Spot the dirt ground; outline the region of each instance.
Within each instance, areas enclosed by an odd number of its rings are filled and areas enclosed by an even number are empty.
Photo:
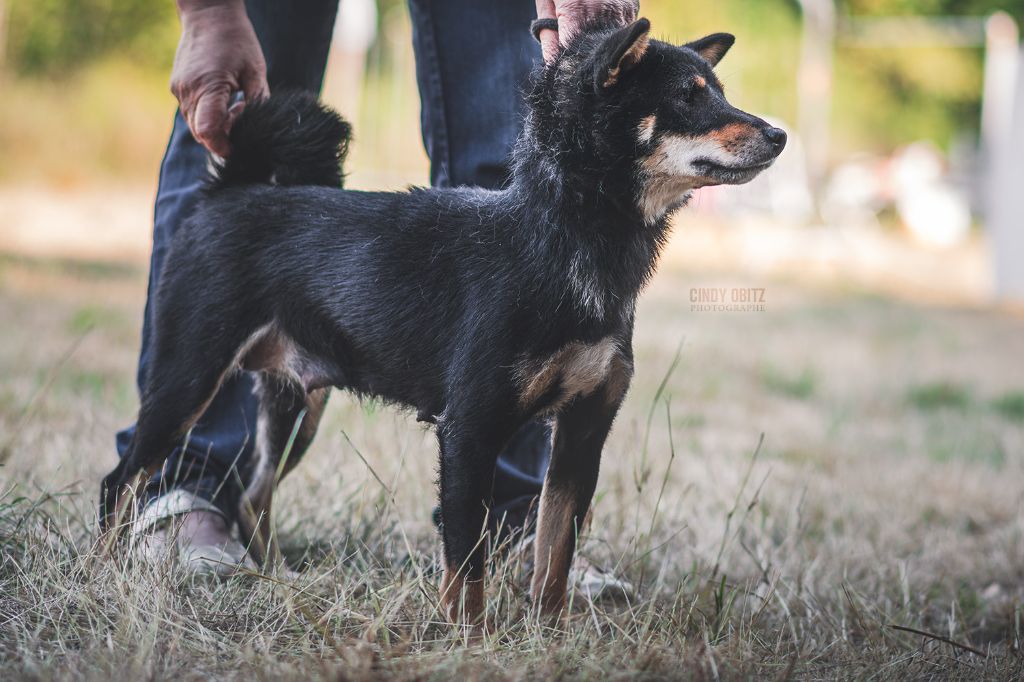
[[[146,278],[141,267],[2,257],[0,261],[0,458],[0,676],[33,678],[166,677],[421,678],[604,678],[1011,679],[1024,673],[1019,653],[1024,599],[1024,318],[987,308],[905,304],[847,286],[813,287],[774,277],[688,269],[669,259],[638,306],[635,383],[606,448],[586,556],[636,583],[639,593],[626,603],[574,601],[569,623],[555,631],[538,623],[527,606],[524,576],[515,557],[497,561],[488,589],[495,634],[480,645],[466,646],[436,614],[438,538],[429,518],[435,496],[434,436],[409,415],[335,394],[312,451],[281,487],[277,526],[297,574],[277,578],[245,576],[222,582],[193,580],[171,566],[98,559],[93,514],[97,480],[114,462],[113,432],[130,422],[136,404],[133,373]],[[721,288],[729,300],[763,289],[763,309],[741,312],[695,310],[690,300]]]

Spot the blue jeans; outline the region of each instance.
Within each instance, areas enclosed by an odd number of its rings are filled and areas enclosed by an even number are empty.
[[[528,31],[535,5],[528,0],[410,0],[423,138],[431,163],[431,183],[436,186],[473,185],[495,188],[507,181],[506,157],[520,129],[523,110],[522,86],[540,52]],[[240,371],[226,381],[187,439],[169,457],[162,471],[149,482],[149,496],[175,486],[210,500],[230,518],[234,518],[253,451],[256,410],[252,376]],[[320,91],[339,0],[246,0],[247,10],[266,57],[270,89],[301,88]],[[195,204],[206,169],[206,151],[193,139],[179,111],[175,117],[171,136],[161,167],[155,210],[149,285],[137,379],[143,386],[152,345],[152,299],[172,236]],[[493,520],[504,519],[505,528],[520,527],[541,489],[549,455],[550,432],[545,423],[529,423],[499,457],[494,483]],[[117,434],[117,451],[122,457],[135,429],[131,426]]]

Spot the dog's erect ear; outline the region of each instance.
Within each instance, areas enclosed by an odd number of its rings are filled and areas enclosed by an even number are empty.
[[[623,75],[638,64],[648,48],[650,23],[646,18],[642,18],[606,37],[596,52],[595,90],[599,92],[603,89],[614,86]]]
[[[699,40],[686,44],[685,47],[692,49],[708,62],[712,67],[716,66],[732,46],[735,42],[735,38],[732,34],[724,33],[716,33],[707,36]]]

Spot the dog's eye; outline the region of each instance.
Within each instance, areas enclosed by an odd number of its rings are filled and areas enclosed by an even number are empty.
[[[681,98],[685,104],[690,105],[695,101],[699,90],[691,83],[684,87]]]

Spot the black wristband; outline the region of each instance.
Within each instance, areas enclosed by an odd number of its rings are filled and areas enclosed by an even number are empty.
[[[551,18],[539,18],[531,22],[530,29],[531,33],[536,40],[540,43],[540,32],[549,29],[558,32],[558,23],[557,19]]]

